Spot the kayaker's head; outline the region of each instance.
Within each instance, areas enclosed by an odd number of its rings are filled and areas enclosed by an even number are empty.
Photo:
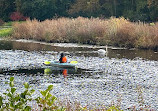
[[[60,56],[60,60],[59,58],[60,63],[66,63],[67,61],[67,59],[64,53],[61,53]]]
[[[64,53],[61,53],[60,56],[63,57],[64,57]]]

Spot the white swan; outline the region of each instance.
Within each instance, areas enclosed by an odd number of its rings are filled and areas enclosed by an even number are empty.
[[[106,54],[108,52],[107,48],[108,49],[106,44],[106,50],[102,49],[100,49],[99,48],[98,53],[102,54]]]

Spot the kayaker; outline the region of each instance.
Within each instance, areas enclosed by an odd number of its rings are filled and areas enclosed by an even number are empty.
[[[64,54],[65,53],[61,53],[59,61],[61,63],[66,63],[67,62],[67,58],[66,57]]]

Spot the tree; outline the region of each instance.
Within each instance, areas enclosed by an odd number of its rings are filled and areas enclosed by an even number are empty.
[[[86,16],[91,17],[92,16],[96,17],[101,15],[100,11],[101,12],[100,8],[101,9],[99,2],[99,0],[77,0],[76,3],[72,4],[71,7],[68,12],[69,12],[70,15],[75,16]]]
[[[5,21],[11,20],[9,18],[9,17],[12,11],[13,12],[14,12],[16,7],[15,6],[15,0],[0,0],[0,18],[4,20]]]
[[[70,6],[75,0],[57,0],[56,3],[57,11],[56,9],[56,14],[59,16],[68,16],[68,11],[66,10],[69,10]]]
[[[22,1],[20,0],[15,0],[16,12],[20,12],[21,10],[22,5]]]
[[[147,6],[147,0],[140,0],[136,2],[136,9],[137,15],[135,19],[135,20],[148,21],[150,19],[149,16],[149,10]]]
[[[158,0],[148,0],[147,2],[149,10],[150,16],[150,20],[153,21],[158,21]]]
[[[25,16],[29,16],[31,19],[35,18],[39,20],[51,19],[52,18],[55,16],[68,16],[67,11],[70,5],[73,1],[74,0],[33,0],[35,1],[31,0],[23,0],[22,5],[21,11]]]
[[[24,15],[30,17],[32,19],[37,18],[35,19],[42,20],[48,19],[53,17],[56,13],[57,8],[55,4],[56,2],[56,0],[34,0],[36,1],[29,0],[25,0],[27,1],[23,1],[21,11]]]
[[[109,17],[113,16],[117,17],[124,16],[124,17],[129,19],[132,21],[139,21],[137,20],[144,21],[157,21],[158,19],[158,0],[0,0],[0,19],[7,21],[10,20],[10,15],[16,12],[28,17],[30,17],[30,19],[34,19],[35,18],[39,20],[51,19],[55,16],[77,17],[78,16],[89,17],[93,16],[94,17]]]
[[[102,15],[106,16],[107,17],[115,16],[118,17],[120,13],[119,10],[120,12],[119,8],[120,2],[119,0],[100,0],[100,3]]]
[[[119,7],[120,1],[116,0],[77,0],[75,4],[72,5],[70,11],[69,9],[69,14],[74,15],[86,16],[91,17],[91,16],[95,17],[102,16],[106,17],[115,16],[119,16],[120,13],[118,12],[119,10],[118,5]]]

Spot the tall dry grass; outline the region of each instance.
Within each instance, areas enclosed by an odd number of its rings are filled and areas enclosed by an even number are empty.
[[[122,17],[123,18],[98,19],[100,18],[87,18],[79,17],[77,18],[62,18],[50,20],[46,20],[42,22],[35,20],[27,20],[26,22],[19,24],[15,24],[14,26],[14,30],[13,37],[19,39],[23,38],[26,39],[31,39],[49,42],[69,42],[82,43],[91,44],[106,45],[104,44],[123,47],[128,47],[149,48],[157,48],[158,46],[158,23],[154,23],[156,24],[151,26],[149,24],[141,22],[137,23],[134,23],[129,21]]]

